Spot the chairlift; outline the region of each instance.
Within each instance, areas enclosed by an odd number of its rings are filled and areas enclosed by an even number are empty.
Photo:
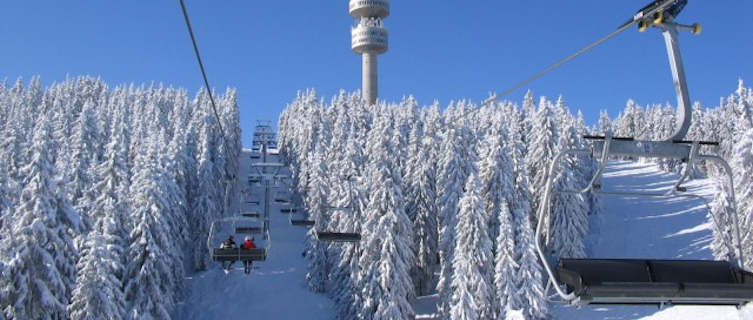
[[[290,203],[290,201],[291,195],[287,192],[278,192],[275,194],[275,198],[274,201],[280,203]]]
[[[358,242],[362,239],[360,233],[352,233],[330,232],[317,232],[317,240],[325,242]]]
[[[282,213],[289,214],[288,218],[291,225],[294,226],[312,227],[315,225],[315,221],[307,218],[303,217],[302,210],[299,210],[299,207],[289,207],[285,208],[281,208],[280,211]],[[301,215],[296,213],[301,212]],[[295,217],[300,216],[302,217]]]
[[[238,232],[237,223],[249,221],[249,219],[237,217],[218,219],[211,224],[207,241],[207,245],[213,261],[222,262],[249,261],[265,261],[268,253],[271,248],[271,239],[268,230],[262,230],[263,234],[264,246],[254,249],[230,248],[219,248],[219,244],[223,241],[216,236],[227,230],[221,229],[223,224],[230,224],[231,230]],[[234,232],[227,232],[231,234]]]
[[[291,225],[295,226],[299,226],[312,227],[315,225],[315,221],[314,220],[302,219],[290,219],[290,221]]]
[[[258,219],[260,216],[261,215],[257,212],[245,212],[247,213],[243,213],[242,216],[248,218],[254,218]]]
[[[345,232],[321,231],[317,231],[317,240],[321,242],[346,242],[355,243],[360,242],[361,238],[361,233]],[[344,179],[342,179],[347,181],[349,185],[348,193],[349,201],[348,205],[343,207],[327,206],[327,209],[331,211],[342,210],[352,210],[354,206],[354,202],[352,194],[353,184],[351,184],[355,181],[352,177],[348,177]]]
[[[731,169],[726,161],[719,156],[699,154],[700,145],[718,145],[718,142],[695,141],[684,140],[692,119],[687,85],[678,45],[677,30],[688,30],[696,34],[700,29],[699,25],[684,26],[674,22],[674,18],[686,4],[688,0],[657,0],[642,9],[625,25],[638,23],[642,32],[649,26],[660,27],[663,31],[678,99],[680,127],[666,141],[642,141],[629,137],[612,137],[609,132],[604,136],[583,136],[592,143],[592,149],[579,149],[565,150],[556,155],[548,169],[544,194],[539,210],[536,231],[536,250],[549,278],[547,292],[553,288],[562,300],[573,305],[604,304],[650,304],[662,306],[675,304],[696,305],[731,305],[739,307],[753,300],[753,273],[743,270],[743,257]],[[723,181],[730,192],[730,203],[737,262],[727,261],[646,259],[579,259],[561,258],[556,268],[552,267],[542,245],[542,241],[549,243],[550,233],[543,234],[551,220],[551,202],[554,192],[580,194],[600,194],[636,197],[689,197],[707,200],[700,195],[686,193],[687,189],[682,186],[698,160],[719,164],[727,178]],[[610,156],[642,157],[679,160],[687,163],[683,173],[667,193],[631,192],[610,192],[601,190],[600,179]],[[567,155],[585,155],[599,152],[600,156],[599,166],[588,185],[583,190],[551,190],[561,158]]]
[[[288,213],[293,214],[291,213],[295,213],[299,210],[296,208],[281,208],[280,211],[282,213]]]

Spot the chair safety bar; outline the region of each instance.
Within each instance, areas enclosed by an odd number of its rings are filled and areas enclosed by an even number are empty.
[[[736,214],[737,210],[734,189],[732,171],[728,163],[719,156],[698,154],[699,142],[693,142],[689,148],[684,141],[674,145],[672,141],[639,141],[631,139],[625,139],[615,140],[608,134],[603,141],[597,141],[593,150],[589,149],[577,149],[563,150],[556,155],[548,168],[544,193],[537,217],[535,244],[539,258],[549,278],[551,285],[562,299],[571,303],[576,302],[578,298],[574,293],[565,291],[559,284],[542,246],[541,238],[546,225],[547,234],[543,235],[547,244],[549,241],[550,231],[552,188],[558,166],[562,158],[566,155],[576,155],[589,154],[595,151],[597,146],[601,147],[601,161],[598,168],[586,188],[575,190],[558,190],[554,192],[581,194],[589,193],[598,194],[652,197],[690,197],[704,200],[708,209],[710,200],[696,194],[685,194],[677,193],[685,190],[680,186],[687,178],[696,161],[703,160],[714,162],[722,167],[727,177],[725,182],[728,186],[730,209],[735,230],[734,235],[737,248],[737,264],[742,270],[744,258],[741,243],[739,220]],[[643,157],[684,159],[688,162],[684,173],[671,190],[665,193],[627,192],[604,191],[598,190],[596,186],[607,164],[609,155],[618,155]],[[683,147],[686,151],[685,156],[678,156],[676,145]],[[612,148],[620,150],[620,152],[615,154]],[[712,222],[718,225],[715,218]]]

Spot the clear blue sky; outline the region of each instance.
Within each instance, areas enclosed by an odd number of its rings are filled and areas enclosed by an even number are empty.
[[[407,93],[416,96],[423,105],[438,99],[443,106],[453,99],[469,98],[479,102],[490,91],[504,89],[616,28],[650,0],[496,1],[442,1],[404,0],[392,2],[392,15],[384,21],[390,32],[390,51],[380,57],[380,98],[398,102]],[[360,90],[360,57],[350,52],[350,26],[354,23],[347,13],[347,0],[302,0],[296,1],[186,0],[212,86],[216,88],[233,87],[238,88],[246,146],[256,119],[274,119],[299,89],[313,88],[328,98],[342,89]],[[45,84],[82,74],[100,76],[110,84],[159,82],[196,91],[202,84],[177,1],[30,1],[1,1],[0,10],[0,79],[41,75]],[[591,124],[597,119],[599,109],[608,109],[613,117],[631,97],[641,103],[676,103],[663,41],[657,29],[645,33],[631,29],[551,74],[508,96],[519,102],[526,89],[551,97],[563,94],[568,105],[583,110]],[[680,35],[692,100],[711,106],[734,90],[740,77],[753,85],[753,0],[690,0],[679,21],[703,23],[704,31],[700,36]]]

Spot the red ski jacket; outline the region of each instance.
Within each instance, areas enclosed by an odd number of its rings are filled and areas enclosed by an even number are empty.
[[[248,240],[244,242],[242,246],[244,250],[245,249],[252,249],[256,248],[256,246],[253,241],[249,240]]]

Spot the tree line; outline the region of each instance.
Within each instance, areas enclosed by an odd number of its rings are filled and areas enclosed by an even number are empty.
[[[670,105],[638,106],[632,99],[614,120],[603,111],[596,126],[587,127],[580,112],[572,112],[561,97],[553,101],[528,92],[520,105],[506,100],[479,107],[467,101],[454,102],[442,109],[437,103],[421,108],[412,96],[395,103],[364,104],[359,93],[342,92],[327,102],[311,90],[299,93],[279,117],[280,150],[292,169],[294,182],[309,217],[317,222],[309,232],[305,255],[310,262],[307,278],[311,290],[330,294],[342,319],[408,319],[416,316],[412,306],[418,296],[438,294],[438,310],[442,319],[501,319],[521,315],[530,320],[550,317],[545,295],[545,278],[535,252],[533,233],[549,164],[560,149],[588,147],[581,135],[611,132],[615,136],[626,136],[659,141],[670,135],[676,124],[675,109]],[[751,125],[752,91],[739,84],[738,90],[712,109],[694,105],[689,139],[722,141],[715,151],[727,159],[739,154],[733,145]],[[552,215],[545,220],[545,231],[551,235],[546,248],[554,257],[585,257],[584,237],[588,232],[590,216],[601,212],[599,197],[560,193],[551,199]],[[586,186],[596,167],[596,160],[588,156],[565,156],[556,174],[554,188],[569,189]],[[359,244],[329,244],[316,241],[316,231],[357,232],[363,236]],[[747,153],[747,166],[736,164],[737,193],[746,181],[750,187],[753,154]],[[739,194],[741,220],[751,214],[751,195]],[[716,176],[718,170],[703,162],[694,173],[694,177]],[[661,160],[656,162],[663,170],[680,171],[684,163]],[[753,243],[747,244],[749,258],[753,258]],[[715,239],[724,239],[720,230],[714,230]],[[747,150],[753,149],[753,141],[747,141]]]
[[[239,118],[235,90],[228,90],[217,100],[225,136],[219,132],[206,91],[199,91],[192,99],[186,90],[159,85],[110,87],[100,79],[85,77],[69,79],[43,88],[38,76],[25,85],[20,79],[12,85],[0,81],[0,253],[0,314],[9,319],[169,319],[182,298],[184,273],[206,268],[208,260],[205,243],[210,221],[224,214],[226,193],[233,194],[234,184],[225,177],[237,175],[241,148]]]

